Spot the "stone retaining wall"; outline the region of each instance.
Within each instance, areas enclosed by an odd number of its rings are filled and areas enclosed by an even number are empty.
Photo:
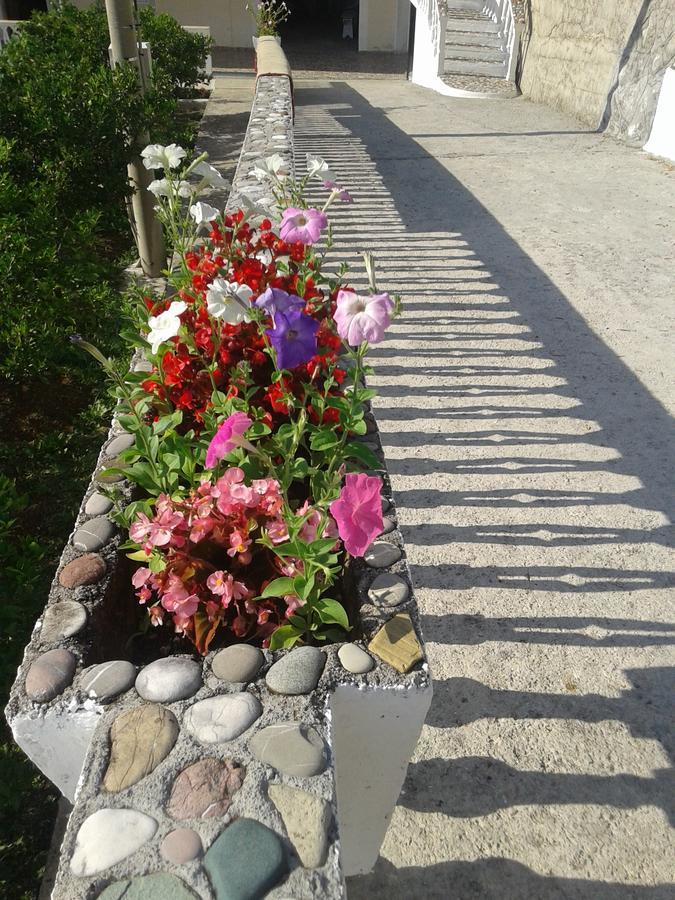
[[[334,898],[345,896],[343,875],[369,870],[374,863],[432,696],[415,602],[384,464],[376,473],[382,478],[385,529],[362,560],[351,561],[350,579],[361,616],[354,643],[271,653],[247,646],[230,647],[198,660],[188,653],[163,657],[140,667],[130,660],[129,639],[138,608],[129,588],[129,563],[118,551],[121,536],[107,516],[111,506],[99,491],[102,471],[132,438],[113,423],[53,584],[48,603],[26,651],[6,712],[18,744],[75,805],[67,828],[53,897],[59,900],[102,897],[108,900],[257,897]],[[236,207],[243,193],[264,193],[250,172],[256,161],[276,151],[293,163],[292,104],[289,78],[260,78],[229,204]],[[376,424],[370,412],[365,442],[383,459]],[[117,483],[123,498],[130,499],[129,485]]]
[[[665,70],[675,60],[675,5],[669,0],[526,0],[523,7],[524,29],[521,40],[521,74],[519,85],[524,95],[533,101],[546,103],[572,114],[593,128],[601,127],[618,137],[640,144],[648,139]]]

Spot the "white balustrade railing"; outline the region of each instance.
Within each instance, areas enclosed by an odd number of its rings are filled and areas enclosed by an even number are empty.
[[[499,25],[500,33],[504,46],[508,54],[508,59],[506,79],[510,81],[515,82],[519,45],[519,30],[513,12],[511,0],[484,0],[482,12],[489,16]]]
[[[10,20],[0,19],[0,49],[6,45],[13,36],[19,29],[22,23],[22,20]]]

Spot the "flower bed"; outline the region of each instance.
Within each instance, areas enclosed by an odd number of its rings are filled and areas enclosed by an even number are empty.
[[[154,188],[163,201],[182,260],[167,299],[146,298],[130,335],[142,353],[129,376],[115,375],[121,406],[45,612],[29,647],[7,711],[18,741],[71,799],[87,755],[64,847],[56,897],[97,896],[111,881],[170,872],[205,898],[213,896],[214,877],[198,852],[182,864],[161,849],[186,818],[191,841],[217,857],[232,814],[244,820],[252,848],[269,841],[284,860],[275,877],[295,896],[341,896],[343,875],[372,867],[431,697],[429,676],[419,640],[419,624],[369,402],[362,380],[364,350],[341,347],[340,330],[351,340],[361,327],[377,338],[393,310],[385,297],[358,299],[321,273],[321,257],[311,245],[290,240],[288,228],[324,229],[323,212],[304,214],[301,195],[285,172],[289,155],[250,166],[280,122],[291,123],[287,79],[261,78],[231,201],[244,206],[217,220],[215,209],[194,197],[179,207],[187,183],[221,183],[203,158],[178,176],[184,159],[177,148],[147,151],[151,165],[164,153],[168,171]],[[214,751],[232,762],[239,787],[215,819],[171,802],[196,765],[208,767]],[[128,810],[147,832],[146,842],[88,871],[77,848],[110,845],[99,811],[117,828],[110,811]],[[266,739],[275,730],[304,737],[323,761],[313,772],[290,772],[268,756]],[[291,192],[292,208],[275,229],[258,202],[272,191]],[[167,753],[145,756],[138,736],[160,723]],[[251,672],[233,681],[227,662],[240,649],[257,660]],[[114,769],[137,768],[137,781],[116,781]],[[314,810],[297,835],[298,810]],[[134,610],[146,618],[145,630],[135,634]],[[130,744],[119,738],[124,722],[136,736]],[[304,856],[307,838],[324,849]],[[258,822],[277,836],[274,840],[245,821]],[[326,196],[338,203],[341,189],[329,185]],[[219,769],[210,782],[231,783]],[[321,160],[312,169],[329,182]]]

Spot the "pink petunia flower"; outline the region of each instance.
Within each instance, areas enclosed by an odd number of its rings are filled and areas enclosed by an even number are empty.
[[[306,245],[315,244],[319,239],[322,231],[328,224],[327,215],[316,208],[304,209],[289,207],[283,213],[279,232],[282,240],[289,243],[301,242]]]
[[[391,321],[391,315],[394,305],[388,294],[359,295],[353,292],[340,290],[337,296],[337,306],[334,316],[338,333],[350,346],[357,346],[365,341],[374,344],[379,342],[383,339],[385,331]]]
[[[345,482],[339,497],[330,504],[330,511],[337,523],[338,531],[346,550],[353,556],[358,557],[363,555],[371,543],[383,531],[383,521],[380,496],[381,482],[379,478],[362,474],[349,473],[345,477]]]
[[[244,412],[235,412],[230,415],[220,426],[211,441],[207,450],[205,468],[214,468],[218,461],[237,447],[241,446],[251,450],[255,449],[243,436],[253,422]]]

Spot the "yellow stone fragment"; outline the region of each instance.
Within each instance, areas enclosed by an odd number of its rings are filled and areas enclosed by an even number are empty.
[[[415,633],[414,627],[409,615],[405,613],[399,613],[386,622],[370,642],[368,649],[401,673],[407,672],[418,662],[424,659],[423,651]]]

